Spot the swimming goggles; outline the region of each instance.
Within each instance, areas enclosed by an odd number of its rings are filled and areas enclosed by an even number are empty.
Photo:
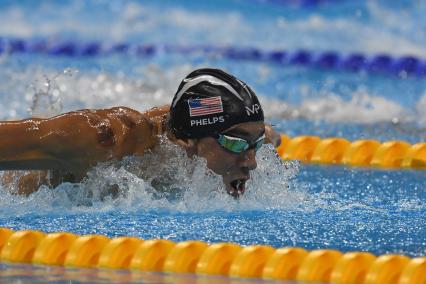
[[[240,153],[252,148],[256,151],[260,149],[260,148],[264,143],[265,138],[265,134],[264,134],[257,139],[254,143],[250,143],[246,140],[241,138],[227,135],[223,134],[218,134],[216,138],[217,142],[225,149],[234,153]]]

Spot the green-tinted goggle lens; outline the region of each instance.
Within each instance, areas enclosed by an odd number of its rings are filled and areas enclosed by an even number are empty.
[[[235,153],[240,153],[252,148],[254,148],[256,152],[264,143],[265,136],[264,134],[260,137],[252,144],[250,144],[247,140],[237,137],[230,136],[222,134],[218,134],[217,140],[220,145],[227,150],[228,150]]]

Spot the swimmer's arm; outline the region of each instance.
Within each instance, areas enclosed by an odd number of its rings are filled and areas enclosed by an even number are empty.
[[[28,120],[0,122],[0,170],[5,170],[26,169],[33,168],[33,163],[37,161],[38,164],[41,168],[53,166],[55,163],[50,155],[49,155],[40,149],[39,143],[42,134],[39,127],[42,120],[40,119],[26,119]]]
[[[153,109],[142,114],[134,110],[122,107],[104,110],[83,110],[64,114],[48,119],[29,119],[18,121],[0,122],[0,170],[53,169],[80,170],[100,162],[133,154],[141,154],[156,143],[156,136],[161,133],[163,118],[168,110],[167,107]]]

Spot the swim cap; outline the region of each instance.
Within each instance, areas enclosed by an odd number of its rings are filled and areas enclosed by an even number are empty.
[[[170,115],[170,126],[173,133],[177,138],[200,138],[209,136],[213,136],[227,129],[236,124],[248,122],[264,121],[263,111],[256,95],[245,83],[231,75],[219,69],[204,68],[196,70],[191,73],[181,82],[171,104]]]

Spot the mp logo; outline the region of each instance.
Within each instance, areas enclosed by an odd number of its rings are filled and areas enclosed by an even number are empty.
[[[258,104],[254,104],[250,107],[245,106],[247,107],[245,107],[247,115],[249,116],[254,114],[256,113],[257,115],[260,109],[260,105]]]

